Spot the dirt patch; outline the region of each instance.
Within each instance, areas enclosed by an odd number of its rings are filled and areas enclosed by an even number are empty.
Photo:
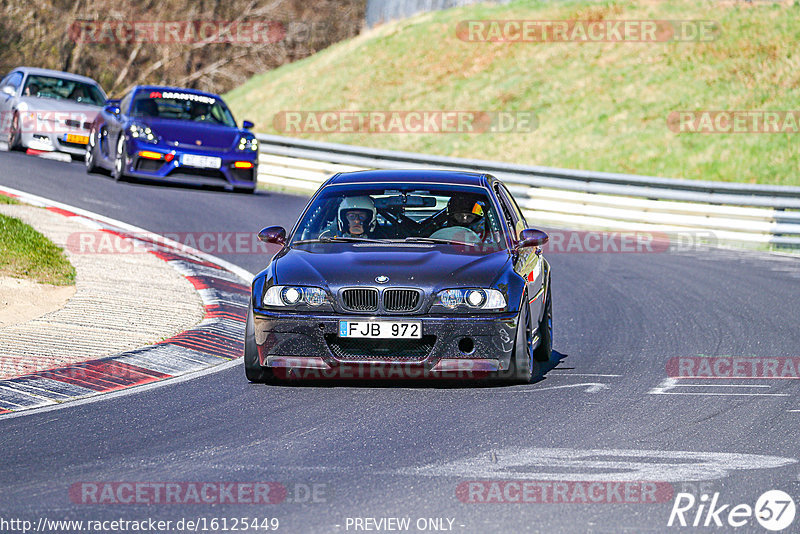
[[[74,285],[70,286],[54,286],[47,284],[42,284],[28,280],[0,275],[0,328],[23,323],[62,308],[75,293],[76,289]]]

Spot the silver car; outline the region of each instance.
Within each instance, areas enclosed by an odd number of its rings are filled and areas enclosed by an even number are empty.
[[[106,95],[98,83],[90,78],[64,72],[30,67],[17,67],[0,81],[0,141],[5,141],[10,149],[30,149],[50,152],[59,151],[83,157],[89,138],[89,130],[94,119],[106,100]]]

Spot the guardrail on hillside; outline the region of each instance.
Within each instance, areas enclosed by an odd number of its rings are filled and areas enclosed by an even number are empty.
[[[800,187],[793,187],[687,180],[542,167],[473,159],[455,158],[385,150],[260,134],[259,181],[274,187],[310,193],[334,173],[368,169],[426,168],[467,170],[487,172],[503,180],[509,187],[531,223],[554,227],[673,232],[712,232],[717,240],[796,247],[800,246]]]

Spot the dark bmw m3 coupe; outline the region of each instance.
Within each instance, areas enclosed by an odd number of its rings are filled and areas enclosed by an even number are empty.
[[[245,367],[248,380],[262,382],[280,378],[327,377],[358,378],[488,377],[518,382],[531,381],[536,361],[550,360],[552,343],[552,306],[550,292],[550,267],[539,248],[549,239],[545,233],[528,227],[524,216],[504,184],[491,175],[467,172],[414,170],[410,171],[365,171],[336,174],[318,189],[289,235],[283,227],[267,227],[259,233],[260,240],[283,246],[264,271],[255,276],[245,338]]]

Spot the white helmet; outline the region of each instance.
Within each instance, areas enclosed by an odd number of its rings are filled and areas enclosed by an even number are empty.
[[[368,222],[369,231],[375,230],[377,211],[372,199],[368,196],[356,196],[354,197],[347,197],[342,200],[338,209],[338,224],[340,232],[344,232],[348,225],[346,221],[344,212],[357,209],[371,212],[371,218]]]

